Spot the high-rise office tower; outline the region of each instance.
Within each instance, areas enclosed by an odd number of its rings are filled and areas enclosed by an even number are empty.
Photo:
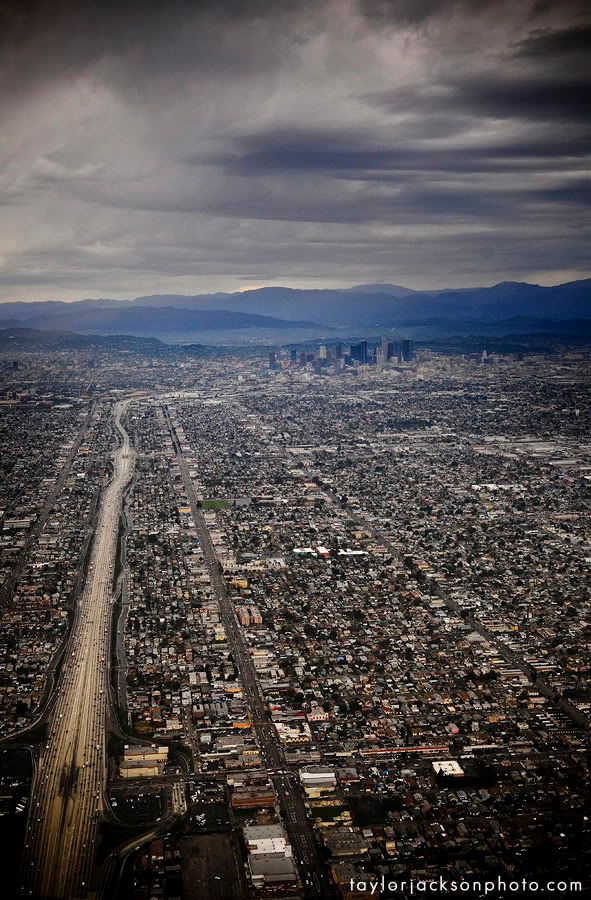
[[[368,358],[367,341],[361,341],[359,344],[351,345],[350,351],[350,355],[352,359],[357,361],[362,364],[367,364]]]
[[[413,342],[410,340],[406,339],[401,341],[401,357],[403,362],[408,362],[414,360],[414,349]]]

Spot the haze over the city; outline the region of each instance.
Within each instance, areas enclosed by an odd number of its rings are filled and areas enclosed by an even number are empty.
[[[246,290],[268,284],[312,288],[387,281],[417,289],[487,285],[510,279],[550,285],[588,277],[589,75],[586,54],[590,29],[587,3],[570,0],[518,0],[513,2],[333,0],[176,3],[7,3],[0,14],[0,103],[0,301],[106,297],[129,298],[145,294]]]

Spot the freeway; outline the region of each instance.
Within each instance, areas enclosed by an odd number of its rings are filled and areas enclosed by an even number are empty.
[[[268,719],[268,710],[262,695],[253,663],[236,616],[233,603],[228,593],[204,518],[199,508],[188,466],[182,452],[168,409],[165,405],[163,409],[173,443],[185,490],[195,523],[198,537],[213,588],[219,603],[220,614],[233,655],[239,669],[245,697],[248,701],[254,728],[267,766],[278,773],[271,776],[284,816],[288,833],[303,880],[307,896],[329,897],[332,893],[325,863],[319,852],[312,825],[308,817],[299,785],[287,775],[278,774],[285,769],[285,760],[273,725]]]
[[[114,407],[113,420],[120,442],[114,456],[113,475],[105,490],[99,515],[87,579],[77,612],[71,646],[72,654],[61,675],[56,702],[51,713],[48,738],[37,762],[33,782],[24,856],[21,893],[38,897],[67,898],[82,898],[88,895],[93,872],[97,829],[103,807],[106,772],[105,726],[108,700],[108,670],[113,576],[122,494],[133,473],[135,456],[122,423],[129,401],[120,401]]]

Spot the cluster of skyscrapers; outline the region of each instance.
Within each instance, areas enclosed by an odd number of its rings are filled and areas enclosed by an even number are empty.
[[[310,365],[321,368],[333,365],[340,369],[346,366],[367,365],[383,366],[389,362],[404,363],[412,361],[415,355],[413,341],[408,339],[395,341],[383,336],[380,342],[369,342],[363,339],[358,343],[345,344],[338,342],[331,345],[323,344],[319,346],[318,354],[312,351],[299,351],[293,347],[290,351],[290,365],[304,367]],[[269,366],[273,369],[279,368],[279,361],[276,352],[270,352],[269,357]]]

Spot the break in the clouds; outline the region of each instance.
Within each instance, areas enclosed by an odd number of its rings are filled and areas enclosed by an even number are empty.
[[[75,298],[82,296],[127,296],[160,291],[192,293],[270,283],[333,285],[389,280],[415,287],[460,286],[515,278],[550,283],[589,275],[589,44],[591,20],[586,3],[563,0],[308,0],[180,2],[17,2],[0,5],[0,299]]]

